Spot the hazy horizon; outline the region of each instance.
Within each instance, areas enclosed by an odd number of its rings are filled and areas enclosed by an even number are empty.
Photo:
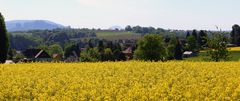
[[[216,25],[223,30],[231,30],[232,25],[240,23],[240,14],[234,11],[240,8],[238,5],[240,1],[236,0],[180,0],[115,0],[67,0],[37,0],[0,0],[0,11],[4,16],[6,21],[15,20],[47,20],[75,28],[99,28],[106,29],[110,27],[115,25],[123,27],[130,25],[134,26],[138,25],[143,26],[149,26],[158,27],[166,29],[193,30],[191,29],[216,30]]]

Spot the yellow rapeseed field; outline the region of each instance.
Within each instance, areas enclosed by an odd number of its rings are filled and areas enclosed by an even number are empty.
[[[0,100],[21,100],[25,101],[30,100],[36,100],[43,101],[47,100],[66,101],[74,100],[72,101],[93,100],[113,100],[138,101],[142,100],[144,101],[148,100],[152,101],[171,100],[240,100],[240,62],[222,62],[218,63],[210,62],[164,62],[166,63],[158,62],[143,62],[131,61],[129,62],[113,62],[91,63],[38,63],[22,64],[0,65]]]
[[[229,49],[229,51],[240,51],[240,47],[232,47],[227,49]]]

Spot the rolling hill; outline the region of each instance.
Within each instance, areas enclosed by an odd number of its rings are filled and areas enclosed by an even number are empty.
[[[37,29],[42,30],[49,29],[49,30],[57,28],[64,28],[64,26],[60,24],[55,23],[50,21],[44,20],[15,20],[11,21],[6,21],[6,25],[7,29],[9,32],[16,31],[22,31],[35,30],[39,30]]]

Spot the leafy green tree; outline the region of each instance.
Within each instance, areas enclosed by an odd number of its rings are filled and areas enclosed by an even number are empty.
[[[205,31],[201,30],[199,33],[198,43],[200,47],[201,48],[205,46],[206,46],[207,42],[207,33]]]
[[[15,49],[9,49],[8,54],[8,58],[9,60],[13,60],[13,58],[17,53]]]
[[[192,32],[192,36],[196,39],[197,42],[198,37],[197,30],[194,29]]]
[[[49,45],[48,53],[52,56],[54,54],[63,54],[64,53],[62,47],[58,44],[54,44],[50,46]]]
[[[186,37],[187,39],[190,35],[190,32],[188,30]]]
[[[174,54],[174,58],[177,60],[182,60],[183,58],[182,59],[183,51],[182,45],[179,39],[177,37],[177,42],[175,46]]]
[[[240,45],[240,26],[236,24],[232,27],[231,38],[232,38],[231,42],[232,41],[231,43],[236,45]]]
[[[87,49],[81,52],[80,57],[80,61],[83,62],[96,62],[100,60],[100,58],[101,58],[97,48],[87,48]]]
[[[67,44],[65,45],[64,54],[65,58],[67,58],[71,56],[75,56],[80,57],[81,50],[79,49],[79,45],[77,44],[71,43],[73,44]]]
[[[46,45],[42,44],[40,45],[35,48],[40,49],[47,51],[48,51],[49,47]]]
[[[189,32],[187,32],[186,39],[186,43],[184,45],[184,49],[186,50],[195,52],[199,51],[198,42],[198,37],[197,30],[193,30],[191,36]]]
[[[106,61],[114,61],[115,59],[114,60],[114,55],[111,49],[112,48],[106,48],[104,51],[104,56],[103,60]]]
[[[22,54],[16,54],[13,59],[14,62],[17,63],[24,59],[25,58],[27,58]]]
[[[218,62],[223,60],[224,61],[229,60],[230,58],[230,54],[227,48],[227,39],[223,34],[219,33],[215,33],[212,38],[208,39],[208,42],[207,42],[209,50],[207,52],[207,56],[209,57],[208,59],[212,61]]]
[[[186,50],[193,51],[194,52],[198,51],[198,45],[196,39],[193,35],[192,35],[188,37],[187,40]]]
[[[8,35],[6,27],[4,18],[0,12],[0,63],[5,63],[5,62],[7,58],[8,50],[9,46],[9,42]]]
[[[99,40],[101,41],[98,41],[98,43],[97,47],[100,53],[104,53],[104,48],[105,48],[103,40]]]
[[[122,47],[121,47],[120,43],[115,43],[114,46],[115,47],[111,49],[113,53],[114,59],[114,61],[126,61],[126,59],[127,59],[125,55],[122,51]]]
[[[124,53],[122,53],[121,49],[117,49],[113,51],[113,55],[114,53],[115,60],[120,61],[126,61],[127,59]]]
[[[50,38],[51,40],[52,41],[56,43],[58,43],[62,46],[64,46],[64,43],[70,40],[68,35],[65,33],[58,33],[54,35]]]
[[[100,55],[101,61],[104,61],[104,48],[105,48],[103,40],[102,40],[98,41],[98,43],[97,48]]]
[[[145,35],[141,40],[139,40],[137,49],[136,50],[134,54],[134,58],[138,60],[153,61],[160,61],[158,60],[164,61],[166,57],[166,50],[163,44],[163,38],[156,34],[147,34],[149,35]]]
[[[156,35],[156,29],[153,27],[148,27],[148,33],[155,33]]]
[[[33,38],[28,36],[29,35],[10,35],[10,40],[11,38],[10,43],[10,45],[12,49],[20,50],[22,51],[32,47],[38,46],[38,45],[40,46],[41,45],[40,42],[38,42],[34,39]]]
[[[132,28],[133,32],[138,33],[143,33],[143,30],[141,26],[135,26],[133,27]]]
[[[129,25],[125,27],[125,31],[132,31],[133,30],[131,26]]]
[[[174,59],[174,57],[175,47],[177,43],[177,39],[176,36],[172,35],[174,36],[172,36],[166,40],[169,40],[164,42],[168,43],[166,44],[167,52],[167,59],[170,60]]]

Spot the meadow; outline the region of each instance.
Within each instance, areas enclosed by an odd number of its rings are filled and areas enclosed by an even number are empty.
[[[230,55],[230,59],[227,61],[237,61],[235,62],[240,61],[240,47],[230,47],[228,48]],[[203,61],[207,61],[206,58],[207,58],[207,54],[205,50],[201,51],[200,51],[198,55],[198,56],[187,58],[183,59],[186,61],[197,61],[195,62]]]
[[[18,64],[8,64],[0,65],[0,100],[24,100],[22,101],[31,100],[41,101],[48,100],[69,100],[78,101],[83,100],[87,101],[92,100],[123,100],[127,101],[152,100],[158,101],[161,100],[235,100],[240,99],[240,62],[221,62],[217,63],[213,62],[189,62],[183,61],[159,62],[146,62],[130,61],[128,62],[116,62],[82,63],[40,63]]]
[[[121,39],[137,39],[141,38],[141,35],[133,32],[129,32],[123,31],[122,32],[120,31],[116,32],[118,31],[98,31],[100,32],[96,32],[97,37],[101,39],[104,39],[113,41]]]

